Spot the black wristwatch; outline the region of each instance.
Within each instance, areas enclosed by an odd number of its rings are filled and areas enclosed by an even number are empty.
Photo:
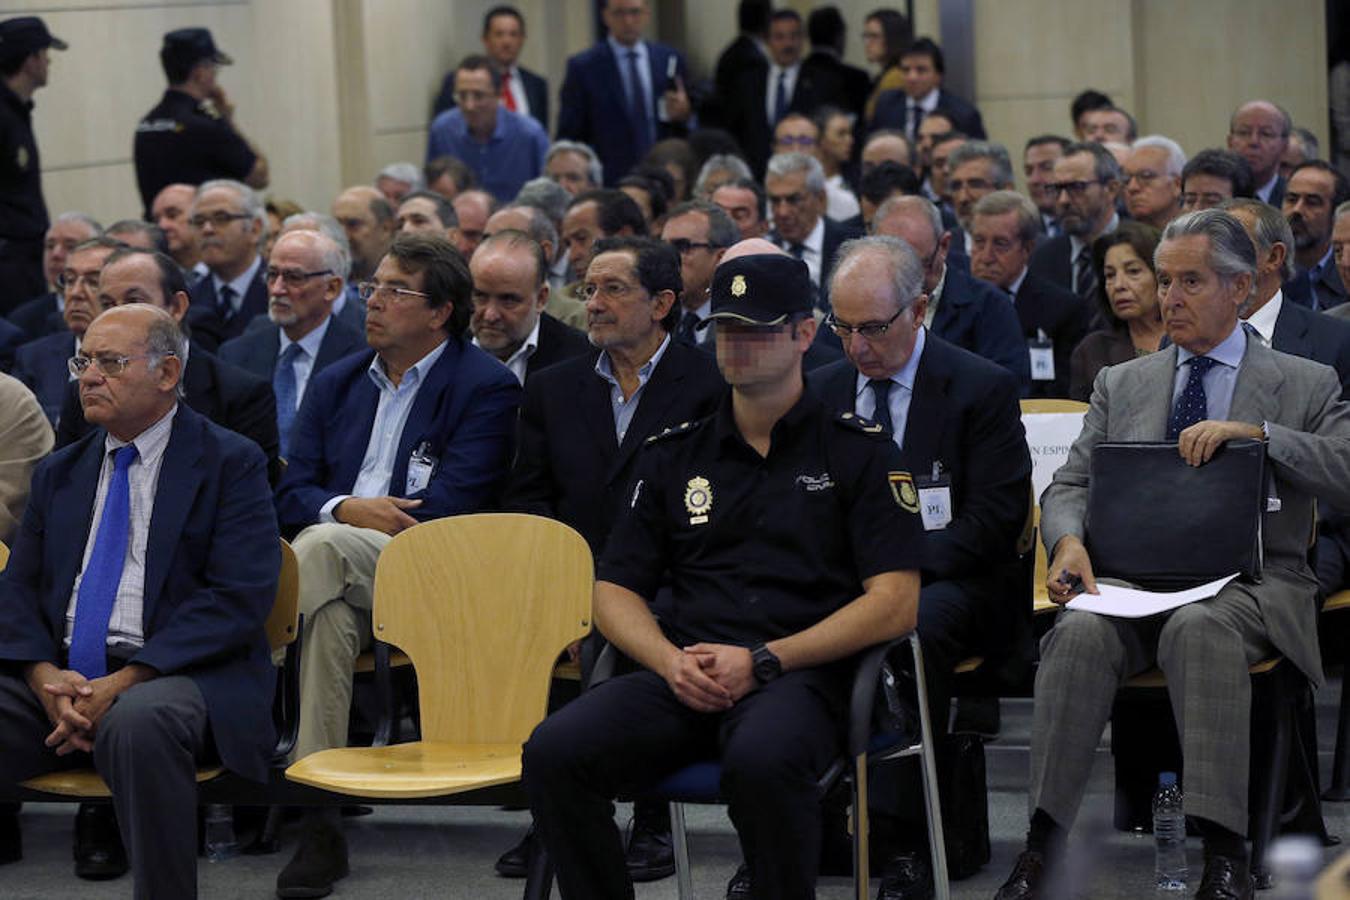
[[[782,673],[781,661],[763,642],[751,647],[753,675],[758,683],[765,684],[779,677]]]

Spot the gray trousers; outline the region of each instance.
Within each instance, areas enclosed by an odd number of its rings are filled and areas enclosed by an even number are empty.
[[[1216,597],[1182,607],[1168,614],[1132,621],[1065,609],[1042,642],[1040,666],[1036,677],[1030,796],[1032,809],[1041,808],[1066,830],[1074,821],[1117,690],[1127,678],[1156,666],[1164,672],[1185,762],[1184,803],[1187,815],[1202,817],[1244,836],[1247,829],[1251,689],[1248,666],[1274,654],[1258,604],[1246,585],[1230,584]]]
[[[204,700],[192,679],[182,676],[162,677],[136,685],[119,696],[98,725],[93,754],[75,753],[60,758],[42,743],[52,729],[42,706],[22,678],[0,674],[0,780],[16,783],[37,775],[64,769],[94,767],[110,786],[122,838],[129,854],[137,900],[179,900],[197,897],[196,765],[208,746],[208,718]]]

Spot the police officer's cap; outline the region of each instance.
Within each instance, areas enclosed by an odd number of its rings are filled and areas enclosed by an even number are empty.
[[[233,63],[232,58],[219,50],[216,46],[209,29],[197,27],[180,29],[166,33],[161,51],[161,58],[167,62],[172,60],[185,67],[190,66],[204,59],[220,65],[229,65]]]
[[[66,50],[68,46],[66,42],[52,35],[41,18],[33,16],[25,16],[6,19],[0,22],[0,59],[9,60],[24,57],[49,47],[58,50]]]
[[[711,291],[712,313],[706,321],[721,319],[755,325],[773,325],[785,323],[792,314],[811,312],[814,294],[807,265],[801,260],[783,254],[758,254],[739,257],[719,265],[715,270]]]

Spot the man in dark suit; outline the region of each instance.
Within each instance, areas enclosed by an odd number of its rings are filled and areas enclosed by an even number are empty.
[[[280,559],[264,456],[255,446],[177,402],[185,340],[171,316],[146,304],[104,313],[86,332],[79,357],[81,401],[93,428],[89,437],[40,463],[21,530],[0,585],[5,614],[0,627],[0,773],[9,784],[49,771],[92,764],[108,782],[135,876],[137,897],[196,896],[196,764],[217,758],[238,775],[262,781],[274,742],[271,712],[275,676],[263,627],[276,590]]]
[[[901,57],[901,67],[905,82],[904,89],[884,92],[878,97],[871,129],[893,128],[902,131],[914,142],[918,142],[918,127],[927,115],[938,111],[951,122],[954,129],[972,139],[983,140],[986,134],[979,111],[968,101],[941,88],[945,66],[941,48],[929,38],[921,37],[913,42]]]
[[[195,341],[213,353],[224,341],[242,334],[251,320],[267,311],[267,289],[263,277],[264,262],[259,252],[266,227],[265,210],[258,194],[242,182],[219,180],[202,184],[194,201],[190,222],[197,234],[201,260],[209,270],[191,287],[188,320]]]
[[[1255,197],[1278,208],[1282,205],[1287,182],[1279,173],[1279,163],[1287,148],[1293,124],[1290,116],[1281,106],[1265,100],[1253,100],[1239,106],[1231,116],[1227,147],[1245,159],[1251,170]]]
[[[699,323],[708,318],[711,311],[710,289],[714,271],[728,248],[740,241],[740,233],[736,225],[721,207],[706,201],[692,201],[672,209],[666,220],[660,237],[680,255],[682,289],[679,302],[680,316],[674,332],[675,341],[715,353],[714,326],[699,328]]]
[[[49,334],[67,330],[61,317],[61,299],[57,283],[69,255],[77,245],[102,234],[101,224],[82,212],[65,212],[56,217],[46,233],[43,246],[43,266],[49,290],[20,304],[7,316],[8,320],[27,335],[27,340],[34,340]]]
[[[518,65],[518,59],[526,37],[526,24],[523,16],[515,6],[499,5],[490,9],[484,16],[482,38],[485,53],[500,67],[502,75],[501,104],[509,111],[533,117],[546,131],[549,126],[548,106],[549,98],[548,84],[545,78]],[[446,73],[434,105],[432,118],[455,107],[455,69]]]
[[[1095,303],[1098,285],[1091,258],[1091,244],[1100,236],[1115,230],[1119,222],[1116,203],[1123,185],[1122,171],[1114,156],[1098,143],[1088,141],[1070,145],[1055,163],[1053,181],[1044,188],[1054,193],[1059,225],[1063,233],[1041,244],[1029,259],[1030,272],[1074,293],[1088,303]]]
[[[310,380],[334,361],[366,348],[365,337],[332,315],[333,303],[343,293],[349,260],[335,242],[322,232],[301,230],[282,235],[274,245],[265,277],[269,292],[268,322],[222,344],[219,358],[272,383],[276,404],[280,456],[287,457],[291,427]]]
[[[274,482],[279,474],[277,429],[274,397],[269,383],[219,360],[193,341],[188,343],[181,381],[184,403],[209,420],[254,441],[269,461],[269,474]],[[161,308],[182,325],[190,307],[182,271],[171,258],[163,254],[133,249],[120,249],[108,257],[99,278],[99,303],[103,309],[133,303],[147,303]],[[82,438],[91,428],[80,411],[79,397],[74,384],[68,386],[57,429],[57,447],[63,447]]]
[[[1016,543],[1027,519],[1031,466],[1018,406],[1019,384],[1006,370],[946,342],[923,327],[926,303],[921,260],[906,243],[892,237],[874,237],[847,244],[835,269],[830,324],[842,340],[847,358],[811,373],[810,384],[829,407],[862,415],[889,428],[919,491],[924,520],[923,559],[918,628],[923,648],[932,722],[936,733],[944,733],[954,667],[965,657],[977,654],[1003,656],[1022,651],[1030,658],[1030,626],[1016,602]],[[894,860],[878,895],[886,900],[932,895],[931,875],[918,790],[906,793],[893,773],[883,769],[869,794],[879,833],[889,837]],[[908,287],[898,294],[897,281]]]
[[[824,216],[827,201],[824,171],[816,157],[801,153],[776,154],[770,161],[766,177],[766,192],[775,225],[769,239],[792,255],[806,263],[812,282],[818,289],[816,307],[823,311],[829,310],[829,276],[838,247],[847,240],[862,235]]]
[[[1289,177],[1282,207],[1295,239],[1294,259],[1298,272],[1297,278],[1307,287],[1301,292],[1312,300],[1311,308],[1326,310],[1346,303],[1348,294],[1333,257],[1332,236],[1334,224],[1334,212],[1350,199],[1350,183],[1340,171],[1323,160],[1313,160],[1296,166]]]
[[[814,85],[814,92],[817,98],[816,105],[829,104],[845,110],[861,120],[865,103],[871,89],[871,77],[863,70],[842,62],[846,38],[846,24],[837,7],[829,5],[814,8],[807,18],[807,29],[812,51],[802,63],[803,81]]]
[[[522,385],[544,368],[567,359],[590,354],[592,347],[584,334],[552,317],[544,311],[549,299],[547,256],[542,246],[523,231],[507,229],[495,233],[484,240],[470,261],[470,272],[473,279],[471,329],[474,345],[486,351],[505,365]]]
[[[58,277],[63,297],[62,318],[64,326],[60,332],[48,335],[19,346],[15,352],[12,374],[32,390],[50,421],[55,427],[72,380],[66,361],[77,352],[80,339],[89,325],[102,310],[97,298],[100,271],[108,258],[120,244],[108,238],[95,237],[80,244],[69,254]]]
[[[931,202],[922,197],[902,196],[887,201],[878,210],[873,220],[873,233],[900,238],[916,252],[924,266],[924,291],[928,298],[925,311],[925,325],[932,332],[948,342],[993,362],[1012,372],[1024,391],[1030,382],[1029,360],[1017,315],[1000,291],[947,263],[947,255],[952,239],[951,233],[943,230],[939,212]]]
[[[1040,216],[1034,204],[1024,196],[1012,191],[996,191],[981,198],[973,207],[971,265],[974,276],[998,288],[1014,305],[1026,344],[1031,376],[1029,397],[1069,397],[1070,356],[1086,332],[1093,307],[1070,292],[1029,273],[1027,264],[1039,234]]]
[[[367,286],[366,338],[372,349],[342,359],[314,377],[294,424],[287,470],[275,498],[283,531],[298,534],[293,543],[299,565],[305,653],[300,675],[301,709],[296,758],[346,744],[353,666],[361,648],[372,641],[370,618],[375,568],[382,548],[395,534],[422,521],[480,510],[495,503],[509,465],[521,387],[509,371],[467,340],[472,282],[462,255],[443,237],[400,233]],[[348,870],[346,844],[334,810],[308,813],[296,854],[276,879],[279,897],[323,897]]]
[[[684,56],[666,45],[643,41],[642,34],[649,12],[646,0],[605,0],[602,15],[609,36],[593,47],[569,58],[561,92],[557,138],[584,142],[594,149],[602,162],[606,184],[612,186],[628,174],[657,140],[686,135],[692,107],[684,86],[689,82]]]
[[[726,104],[743,78],[766,64],[768,59],[767,41],[772,4],[771,0],[740,0],[737,6],[738,35],[719,55],[714,72],[715,92],[705,100],[700,110],[700,118],[704,125],[715,125],[734,132],[736,126],[734,110]]]

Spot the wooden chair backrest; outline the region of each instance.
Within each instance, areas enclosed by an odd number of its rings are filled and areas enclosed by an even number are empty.
[[[477,514],[451,517],[420,524],[397,535],[381,552],[375,576],[373,619],[374,636],[399,647],[412,659],[419,687],[423,741],[522,744],[546,712],[550,675],[559,653],[590,630],[594,576],[590,549],[578,532],[552,519],[516,514]]]
[[[1020,402],[1022,415],[1067,414],[1084,414],[1088,408],[1088,404],[1078,401],[1059,399],[1025,399]],[[1049,602],[1046,586],[1048,574],[1048,562],[1047,553],[1042,541],[1038,539],[1035,542],[1035,563],[1033,571],[1032,596],[1034,608],[1044,608]],[[1037,534],[1039,530],[1040,509],[1037,496],[1033,496],[1032,523]],[[1062,463],[1065,458],[1060,458],[1057,462]],[[1052,472],[1056,465],[1048,470]],[[1037,492],[1033,486],[1033,495]]]
[[[9,554],[9,550],[3,542],[0,542],[0,572],[6,567]]]
[[[1030,398],[1020,400],[1021,414],[1074,413],[1085,413],[1089,408],[1087,403],[1068,399],[1046,398]]]
[[[280,539],[281,565],[276,596],[265,626],[270,648],[275,652],[291,644],[298,636],[299,610],[299,584],[298,565],[293,549],[285,539]]]

